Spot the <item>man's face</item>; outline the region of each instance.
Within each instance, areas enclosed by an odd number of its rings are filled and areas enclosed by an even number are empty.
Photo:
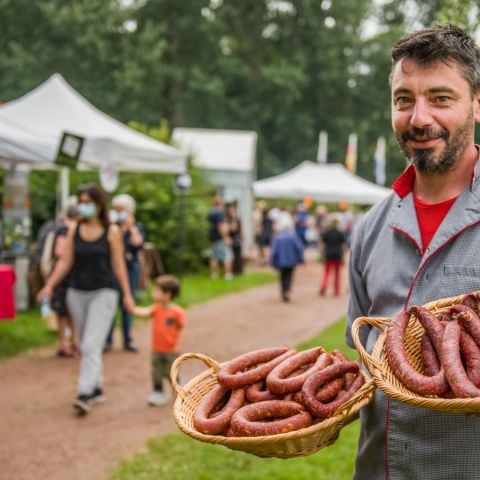
[[[475,121],[479,121],[479,95],[472,96],[468,82],[462,77],[458,65],[453,61],[448,64],[437,62],[430,65],[421,65],[409,59],[403,59],[395,65],[392,76],[392,124],[397,141],[407,157],[413,162],[419,172],[427,174],[441,174],[449,171],[460,161],[468,145],[472,144]]]

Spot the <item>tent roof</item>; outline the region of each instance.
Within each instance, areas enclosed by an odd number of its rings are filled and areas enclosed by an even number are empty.
[[[254,183],[255,196],[262,198],[299,198],[311,197],[317,201],[324,202],[337,202],[343,200],[359,204],[372,204],[385,198],[392,190],[377,185],[353,174],[347,170],[340,164],[322,164],[306,161],[284,173]]]
[[[84,137],[85,141],[80,157],[79,168],[97,168],[106,164],[114,165],[118,170],[141,171],[151,171],[179,173],[184,171],[186,163],[185,155],[178,150],[151,138],[128,127],[100,111],[71,87],[60,74],[54,74],[46,81],[25,95],[0,107],[0,162],[28,163],[33,167],[45,168],[52,167],[62,135],[64,131]]]
[[[246,171],[252,171],[255,167],[257,136],[256,132],[252,131],[221,130],[211,129],[181,128],[176,128],[173,132],[173,140],[185,153],[193,155],[193,161],[195,166],[206,169],[217,170]]]

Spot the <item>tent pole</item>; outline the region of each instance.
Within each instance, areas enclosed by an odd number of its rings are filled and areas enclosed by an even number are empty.
[[[57,216],[61,215],[61,213],[65,211],[68,202],[69,192],[69,168],[62,166],[60,170],[59,183],[59,197],[57,201]]]

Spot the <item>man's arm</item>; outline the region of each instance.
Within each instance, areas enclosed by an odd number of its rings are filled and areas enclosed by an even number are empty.
[[[358,317],[363,316],[367,316],[371,305],[366,286],[360,266],[361,254],[361,241],[364,236],[363,231],[363,222],[359,222],[353,232],[351,250],[349,264],[349,274],[350,294],[347,318],[346,337],[346,343],[353,348],[355,348],[353,342],[351,334],[351,328],[354,320]],[[368,327],[363,327],[360,336],[363,345],[365,345],[369,331]]]

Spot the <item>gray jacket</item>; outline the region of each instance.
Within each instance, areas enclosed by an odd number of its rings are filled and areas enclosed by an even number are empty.
[[[405,307],[480,289],[480,192],[479,165],[477,164],[471,186],[458,197],[440,226],[426,251],[422,252],[420,235],[412,193],[407,193],[402,197],[394,192],[384,201],[372,208],[358,223],[353,234],[350,263],[350,281],[351,293],[346,334],[348,343],[353,346],[350,329],[354,319],[360,316],[392,316]],[[361,411],[361,431],[355,476],[357,480],[480,480],[480,417],[461,414],[449,414],[411,406],[390,400],[378,391],[373,402]],[[370,352],[378,335],[377,329],[365,329],[360,333],[364,344]]]

